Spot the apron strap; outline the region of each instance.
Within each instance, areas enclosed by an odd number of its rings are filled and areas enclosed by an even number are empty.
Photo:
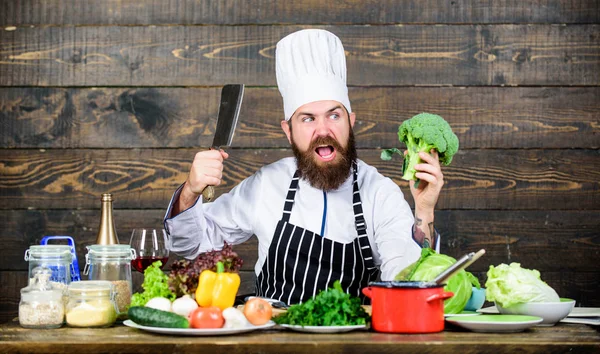
[[[289,222],[294,201],[296,192],[298,188],[299,182],[300,171],[298,169],[294,175],[291,182],[286,198],[284,205],[283,214],[281,219],[286,222]]]
[[[353,205],[355,220],[355,224],[358,235],[358,239],[365,264],[365,265],[370,273],[374,273],[378,270],[374,263],[372,252],[366,231],[367,229],[363,211],[358,182],[357,173],[358,167],[356,161],[353,161],[353,168],[354,179],[353,186]]]

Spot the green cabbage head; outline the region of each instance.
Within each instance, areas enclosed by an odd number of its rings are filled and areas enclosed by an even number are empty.
[[[420,259],[403,270],[396,276],[394,280],[399,281],[428,281],[432,280],[442,272],[457,261],[449,256],[437,253],[430,248],[423,248]],[[472,287],[481,288],[478,279],[470,273],[464,270],[463,269],[448,279],[444,290],[453,292],[454,296],[444,301],[444,313],[449,314],[456,314],[462,312],[472,293]]]

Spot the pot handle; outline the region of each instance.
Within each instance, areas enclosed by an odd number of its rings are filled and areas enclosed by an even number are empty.
[[[369,298],[373,298],[371,296],[372,291],[371,287],[367,287],[362,289],[362,293]]]
[[[444,300],[449,298],[453,296],[455,294],[452,292],[444,292],[440,293],[437,293],[432,295],[425,300],[428,302],[429,302],[440,299]]]

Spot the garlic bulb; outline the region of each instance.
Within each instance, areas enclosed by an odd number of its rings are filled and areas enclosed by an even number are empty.
[[[222,313],[224,320],[225,318],[225,323],[223,328],[242,328],[252,326],[242,312],[236,308],[232,307],[224,309]]]

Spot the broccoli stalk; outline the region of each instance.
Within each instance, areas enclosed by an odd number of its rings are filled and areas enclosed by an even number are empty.
[[[432,149],[436,149],[434,145],[426,142],[424,139],[414,139],[411,133],[407,133],[407,147],[409,151],[406,158],[403,164],[403,174],[402,179],[407,180],[416,180],[415,187],[419,187],[417,186],[418,180],[415,176],[416,172],[415,168],[414,168],[416,164],[421,163],[421,160],[419,156],[419,152],[425,152],[429,153]]]
[[[420,152],[430,153],[431,149],[437,149],[440,162],[444,165],[449,165],[458,150],[459,144],[458,139],[447,122],[440,116],[427,113],[421,113],[403,122],[398,129],[398,136],[400,141],[406,144],[408,152],[404,158],[402,171],[403,173],[402,179],[407,180],[415,180],[415,188],[418,188],[419,180],[415,175],[416,174],[415,165],[422,162],[418,154]],[[392,148],[381,151],[381,160],[391,160],[394,153],[403,154],[398,148]]]

